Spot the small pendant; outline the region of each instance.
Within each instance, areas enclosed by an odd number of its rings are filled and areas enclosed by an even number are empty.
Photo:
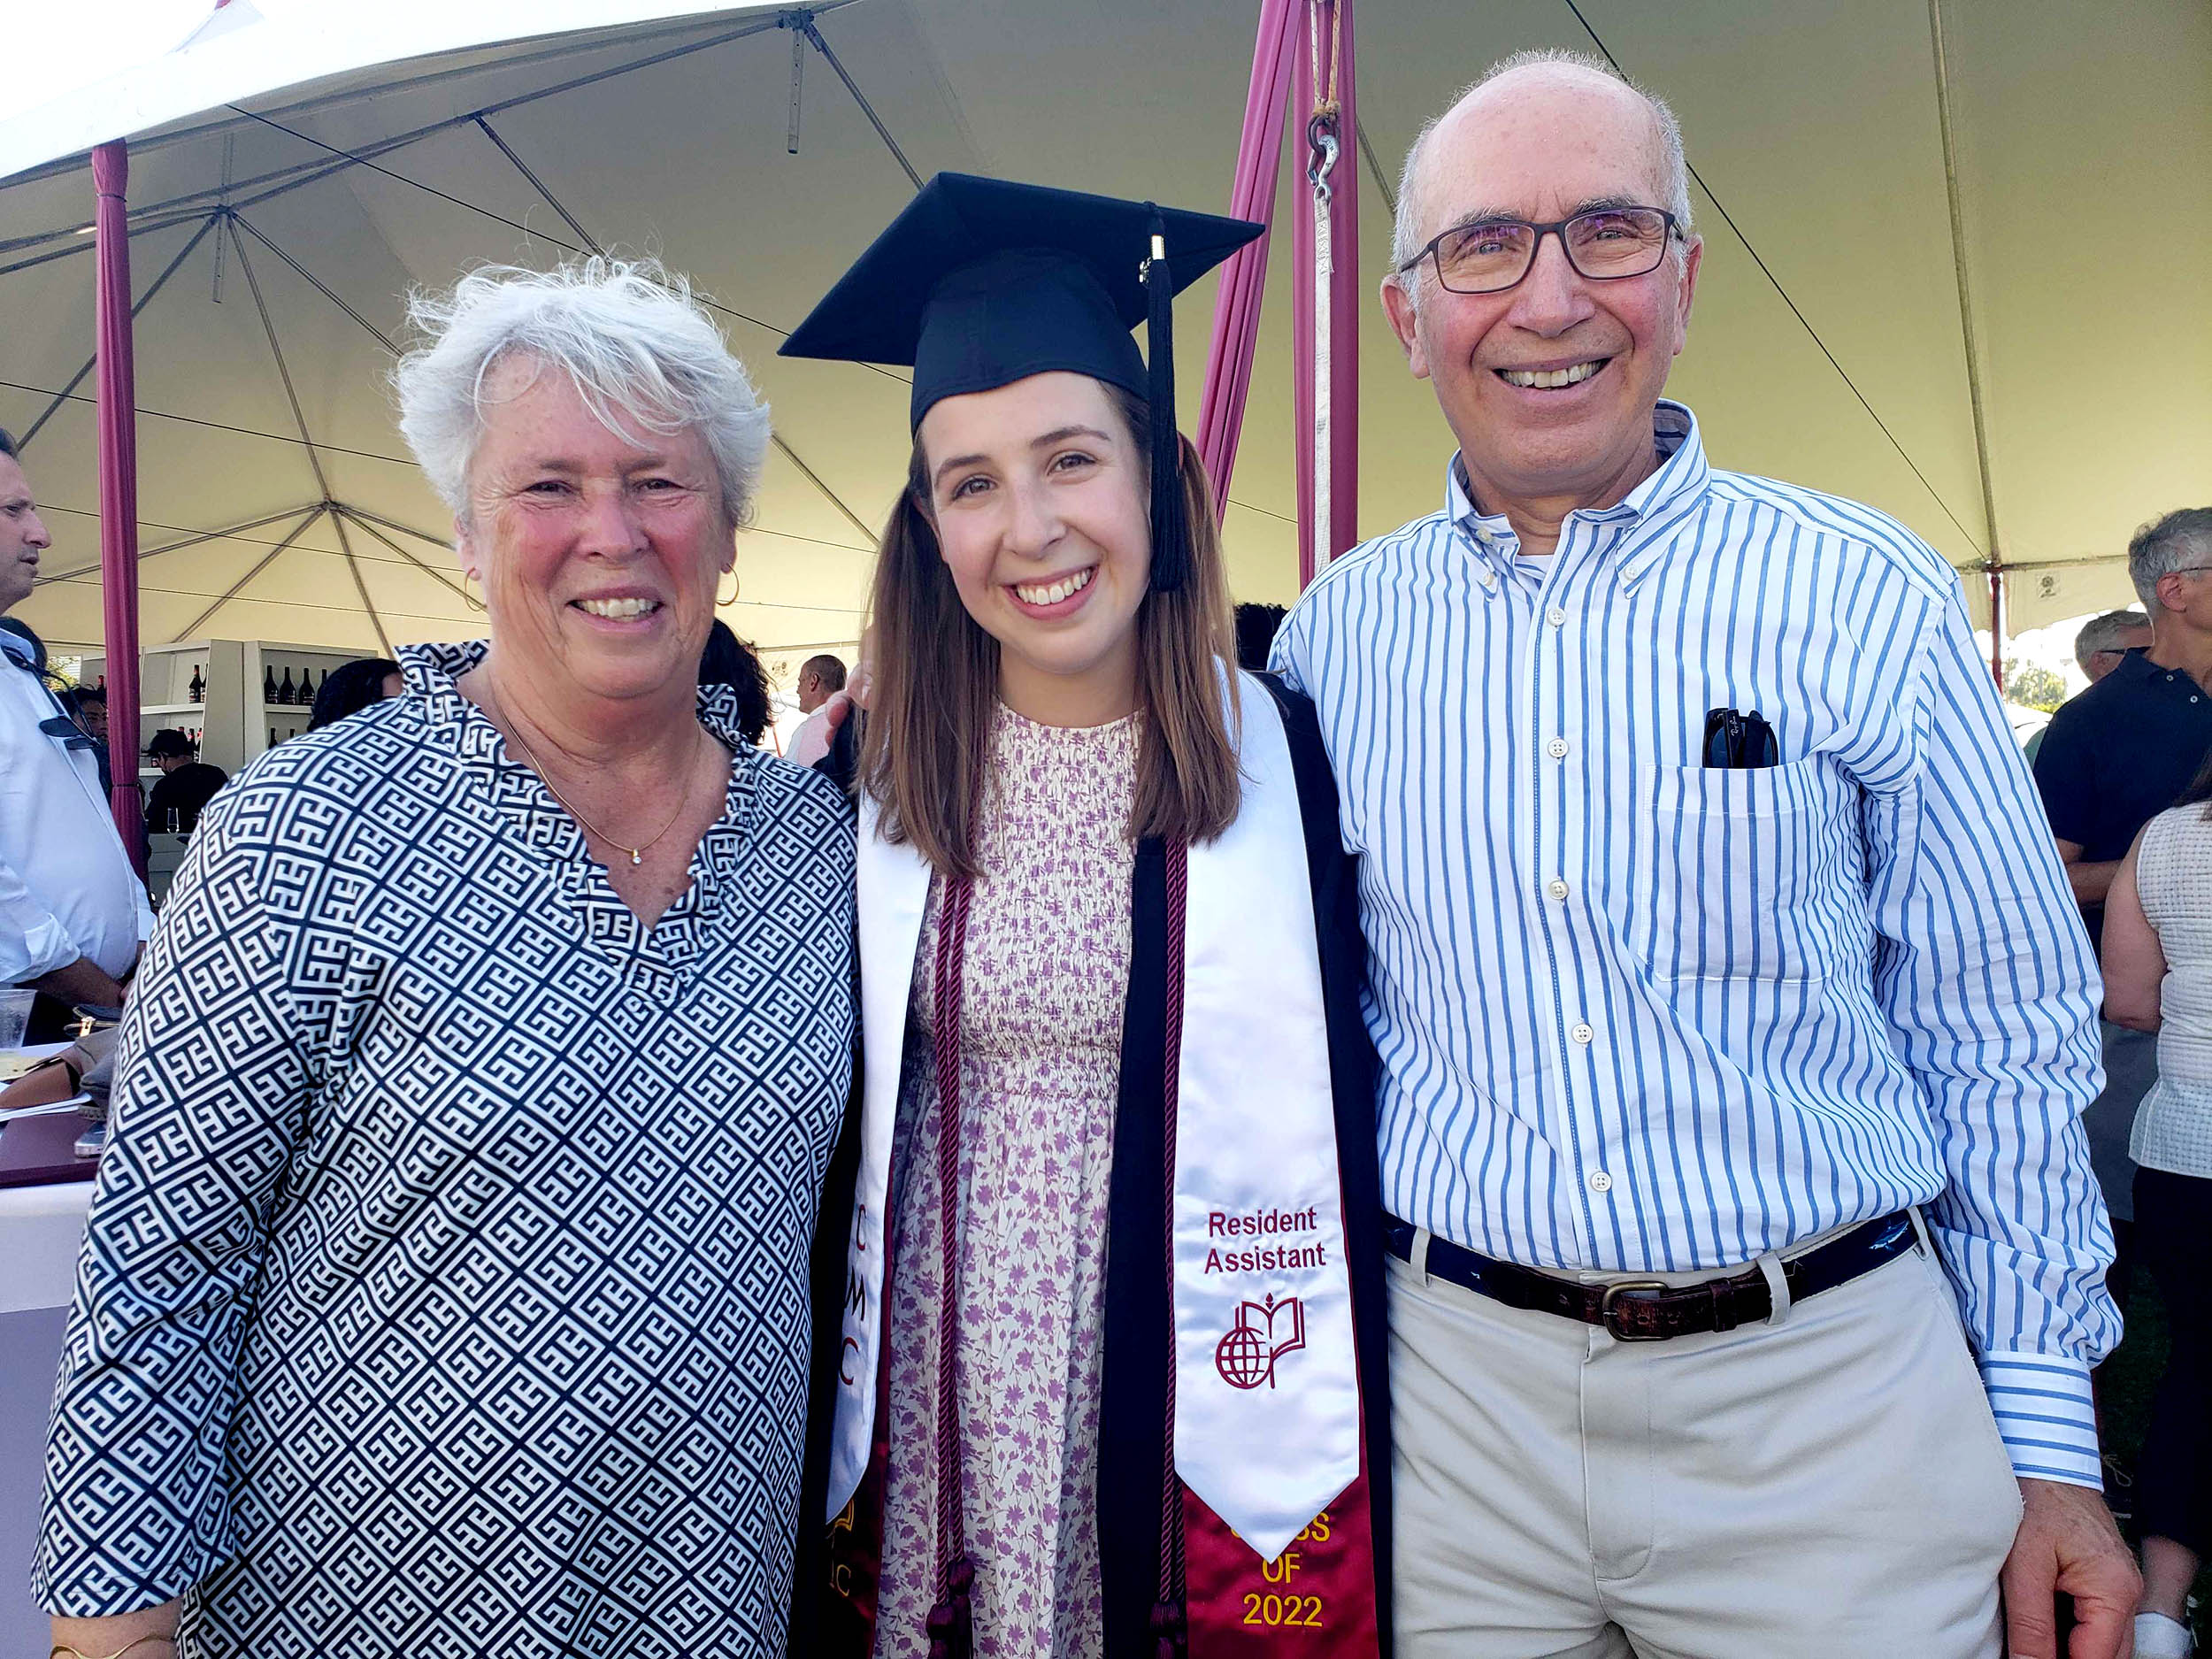
[[[641,864],[641,849],[633,849],[630,853],[630,864],[634,867]]]

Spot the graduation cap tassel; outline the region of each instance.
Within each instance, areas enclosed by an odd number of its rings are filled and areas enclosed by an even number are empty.
[[[1175,413],[1172,330],[1173,277],[1166,250],[1164,219],[1149,203],[1151,211],[1150,255],[1142,266],[1147,294],[1148,375],[1152,422],[1151,451],[1153,557],[1150,587],[1154,591],[1176,591],[1188,580],[1191,559],[1180,469],[1180,438]]]
[[[973,1653],[972,1615],[973,1567],[964,1553],[946,1571],[944,1590],[926,1617],[929,1659],[971,1659]]]

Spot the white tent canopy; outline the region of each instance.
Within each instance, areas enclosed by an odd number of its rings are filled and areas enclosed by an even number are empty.
[[[855,638],[876,525],[902,480],[908,443],[902,377],[853,365],[778,361],[775,344],[928,173],[948,167],[1218,209],[1226,202],[1256,19],[1253,0],[827,0],[812,12],[596,4],[387,8],[389,26],[313,29],[271,1],[195,41],[0,121],[0,424],[34,435],[24,457],[58,539],[24,618],[63,648],[99,640],[97,491],[88,360],[94,332],[87,143],[129,134],[138,332],[142,626],[146,643],[213,634],[357,647],[472,633],[442,538],[449,527],[394,433],[385,380],[407,289],[489,258],[542,264],[585,244],[656,252],[708,293],[772,403],[780,440],[729,620],[785,664]],[[1387,259],[1390,181],[1417,125],[1493,58],[1535,45],[1606,50],[1676,105],[1701,184],[1694,204],[1709,246],[1690,344],[1670,388],[1697,409],[1717,464],[1790,478],[1882,506],[1970,571],[1989,554],[1927,12],[1862,0],[1816,6],[1545,0],[1369,2],[1358,13],[1363,272],[1371,282]],[[2198,0],[2141,0],[2119,13],[2050,0],[1942,0],[1959,198],[1985,413],[1988,484],[2014,629],[2125,601],[2117,556],[2136,523],[2212,496],[2212,13]],[[1225,522],[1239,596],[1286,601],[1297,586],[1286,236],[1277,238],[1251,404]],[[1434,507],[1451,442],[1426,387],[1411,380],[1376,306],[1362,334],[1360,525],[1371,534]],[[1195,410],[1211,282],[1185,301],[1184,408]],[[526,15],[531,30],[596,23],[582,33],[495,42]],[[789,26],[809,16],[833,59]]]

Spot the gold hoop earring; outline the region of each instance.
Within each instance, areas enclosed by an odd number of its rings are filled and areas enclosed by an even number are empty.
[[[723,599],[719,594],[719,584],[718,580],[717,598],[716,603],[718,609],[735,603],[742,587],[734,569],[724,572],[731,579],[732,590],[728,599]]]
[[[462,573],[462,596],[466,608],[479,613],[487,613],[488,607],[485,602],[475,595],[471,590],[469,585],[472,578],[472,572],[464,570]]]

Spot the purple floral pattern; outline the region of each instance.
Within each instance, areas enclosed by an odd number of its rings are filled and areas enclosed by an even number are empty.
[[[1134,850],[1126,837],[1140,727],[1138,716],[1088,730],[1041,726],[998,709],[979,843],[983,872],[972,897],[964,987],[956,1379],[962,1422],[964,1526],[978,1576],[973,1598],[977,1659],[1098,1659],[1103,1645],[1096,1495],[1108,1193],[1130,952],[1129,892]],[[936,1333],[941,1238],[935,1081],[928,1038],[938,920],[934,890],[918,959],[896,1164],[895,1280],[890,1299],[889,1460],[878,1659],[924,1655],[937,1575]]]

